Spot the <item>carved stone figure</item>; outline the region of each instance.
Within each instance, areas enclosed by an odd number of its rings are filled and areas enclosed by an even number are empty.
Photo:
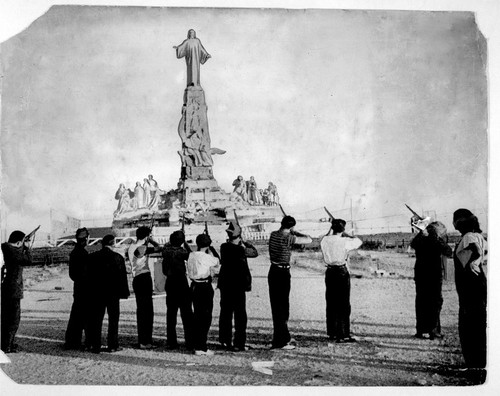
[[[233,194],[232,192],[233,199],[237,200],[241,200],[248,203],[247,187],[246,183],[242,176],[240,175],[234,180],[232,184],[234,187]]]
[[[187,69],[187,86],[200,86],[200,64],[204,64],[211,56],[205,49],[200,40],[196,37],[196,33],[192,28],[188,32],[187,39],[183,41],[180,45],[172,47],[176,50],[176,55],[178,59],[185,57]]]
[[[139,181],[137,181],[134,190],[134,204],[133,206],[135,210],[140,209],[145,207],[144,204],[144,194],[145,196],[144,190]]]
[[[133,196],[133,194],[130,190],[129,188],[128,190],[122,182],[115,194],[115,199],[118,200],[118,204],[117,208],[114,213],[114,217],[126,211],[132,210],[131,209],[131,196]]]
[[[270,181],[268,187],[269,195],[269,199],[270,205],[278,205],[279,203],[279,197],[276,185],[275,185],[271,182]]]
[[[254,176],[251,176],[249,181],[247,181],[247,188],[248,200],[252,205],[256,205],[260,204],[259,193],[256,181],[255,182]]]
[[[151,190],[149,182],[150,181],[146,178],[143,179],[144,199],[143,203],[144,201],[143,207],[148,207],[151,200],[151,195],[150,190]]]
[[[158,184],[151,174],[150,174],[147,179],[150,189],[150,200],[148,206],[147,206],[149,209],[156,210],[158,209],[158,207],[160,199],[160,190],[158,186]]]

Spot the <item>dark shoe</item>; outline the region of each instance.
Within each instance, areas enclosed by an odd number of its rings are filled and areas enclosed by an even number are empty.
[[[351,337],[347,337],[345,338],[341,338],[336,340],[337,343],[353,343],[358,341],[355,338]]]
[[[156,347],[158,346],[152,344],[152,343],[150,344],[139,344],[139,349],[146,350],[150,350],[158,348]],[[121,350],[123,349],[122,347]]]
[[[167,343],[166,349],[169,350],[178,350],[179,348],[179,344],[175,343],[177,344],[169,344]]]
[[[439,333],[430,333],[429,338],[431,340],[438,339],[442,339],[443,337],[443,335]]]
[[[101,352],[101,348],[95,347],[91,347],[89,350],[91,353],[98,354]]]
[[[118,352],[123,350],[123,348],[121,347],[117,347],[111,348],[109,347],[104,350],[104,351],[110,353]]]
[[[413,336],[416,338],[421,339],[425,339],[424,335],[421,333],[417,333]]]
[[[69,344],[65,343],[63,346],[63,349],[66,350],[82,350],[82,345],[76,344]]]
[[[234,348],[232,350],[235,352],[241,352],[248,351],[248,348],[245,346],[234,346]]]
[[[229,350],[233,350],[233,347],[231,343],[229,343],[221,342],[220,345],[222,349]]]

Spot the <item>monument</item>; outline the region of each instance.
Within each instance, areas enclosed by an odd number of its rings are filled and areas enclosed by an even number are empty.
[[[121,182],[114,198],[119,202],[114,213],[113,226],[116,231],[130,229],[143,225],[149,226],[153,224],[160,227],[179,227],[182,223],[224,225],[221,229],[223,235],[227,220],[234,219],[235,209],[241,212],[241,218],[258,218],[266,222],[273,222],[282,215],[276,200],[269,198],[276,196],[276,187],[270,181],[267,189],[259,190],[253,176],[246,182],[241,175],[233,182],[234,190],[229,194],[220,188],[213,172],[214,156],[225,154],[224,150],[212,146],[208,122],[208,108],[200,79],[200,69],[211,57],[197,37],[194,30],[190,28],[186,39],[179,45],[174,47],[178,59],[184,58],[187,70],[187,77],[177,132],[180,138],[180,148],[177,152],[180,158],[180,177],[176,188],[168,191],[162,190],[151,174],[145,179],[143,186],[138,180],[133,188],[128,188]],[[259,221],[250,220],[252,224]]]

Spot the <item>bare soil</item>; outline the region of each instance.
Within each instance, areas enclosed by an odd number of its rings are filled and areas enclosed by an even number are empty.
[[[3,380],[10,390],[16,384],[75,385],[107,385],[188,386],[193,385],[216,386],[237,385],[320,386],[453,386],[472,385],[471,380],[460,369],[463,363],[457,333],[458,300],[452,279],[445,282],[443,288],[444,303],[441,317],[444,336],[443,340],[423,340],[414,338],[415,328],[414,300],[415,294],[412,272],[414,258],[398,252],[360,252],[351,262],[352,284],[352,332],[359,342],[351,344],[332,344],[327,340],[325,331],[324,270],[319,251],[295,252],[293,256],[291,303],[289,328],[298,345],[296,350],[270,350],[272,324],[267,285],[268,257],[265,247],[259,247],[261,254],[258,258],[249,260],[253,276],[253,289],[247,296],[249,350],[245,352],[228,352],[218,348],[219,292],[215,292],[213,320],[209,336],[210,348],[215,351],[214,357],[196,356],[184,350],[168,351],[165,347],[165,294],[154,295],[155,320],[154,325],[154,340],[161,347],[152,351],[137,350],[135,304],[133,296],[121,301],[120,342],[124,349],[113,354],[103,353],[97,355],[85,352],[63,350],[64,335],[72,302],[72,283],[69,279],[66,264],[25,269],[25,297],[22,301],[22,317],[17,339],[21,352],[7,355],[11,363],[1,364],[2,371],[13,381]],[[252,363],[273,362],[267,374],[253,369]],[[178,333],[181,343],[184,335],[178,319]],[[103,331],[104,346],[106,329],[106,319]]]

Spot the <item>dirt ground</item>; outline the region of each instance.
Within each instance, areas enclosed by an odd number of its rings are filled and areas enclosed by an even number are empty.
[[[457,332],[458,301],[452,278],[445,282],[443,288],[444,303],[441,318],[444,337],[441,341],[415,339],[414,286],[411,275],[414,259],[406,254],[393,252],[362,252],[352,260],[351,320],[353,333],[359,342],[351,344],[330,344],[325,332],[324,269],[319,252],[295,252],[293,256],[291,303],[289,328],[298,345],[294,351],[270,350],[272,324],[267,285],[268,257],[265,247],[260,247],[260,257],[249,260],[253,278],[253,291],[247,294],[249,352],[227,352],[218,348],[219,292],[215,293],[213,319],[209,337],[209,347],[215,351],[214,357],[196,356],[185,351],[167,351],[165,347],[165,294],[154,295],[155,320],[154,325],[154,339],[161,347],[152,351],[137,350],[135,303],[133,296],[121,301],[120,342],[124,348],[121,352],[96,354],[63,350],[62,344],[72,302],[72,283],[69,279],[66,265],[25,269],[25,297],[22,301],[22,317],[17,339],[21,352],[7,355],[11,362],[0,366],[9,379],[3,378],[1,383],[9,389],[16,389],[15,384],[71,385],[222,386],[376,386],[454,386],[472,385],[471,379],[460,369],[463,363]],[[268,361],[267,372],[253,367]],[[181,343],[184,339],[179,318],[178,335]],[[103,331],[103,346],[107,327],[106,319]]]

